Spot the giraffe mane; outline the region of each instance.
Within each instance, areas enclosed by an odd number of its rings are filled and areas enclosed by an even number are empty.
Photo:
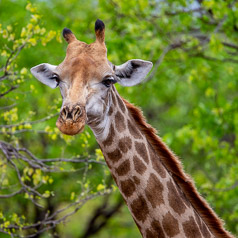
[[[145,118],[141,110],[122,98],[130,114],[137,124],[141,132],[144,134],[154,150],[159,156],[159,158],[164,166],[170,173],[175,181],[191,204],[200,216],[210,229],[213,234],[218,237],[227,237],[231,238],[233,237],[229,232],[225,230],[223,222],[215,213],[205,200],[199,193],[196,188],[192,179],[184,172],[183,167],[180,161],[176,156],[166,145],[157,134],[157,130],[147,123]]]

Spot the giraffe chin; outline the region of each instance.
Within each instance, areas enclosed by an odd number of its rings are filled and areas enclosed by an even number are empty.
[[[77,123],[76,121],[76,123],[70,120],[70,121],[68,120],[64,122],[62,122],[58,119],[56,123],[56,125],[60,131],[64,134],[68,135],[72,135],[72,136],[80,133],[83,132],[85,124],[83,123]]]

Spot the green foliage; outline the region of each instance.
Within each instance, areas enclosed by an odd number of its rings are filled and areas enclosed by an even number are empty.
[[[154,61],[153,77],[146,82],[133,88],[117,87],[121,95],[142,108],[149,122],[158,130],[165,141],[182,159],[186,171],[193,177],[200,192],[209,202],[226,224],[227,229],[238,235],[238,208],[237,204],[238,190],[237,178],[238,166],[238,100],[237,96],[238,86],[238,71],[236,66],[238,59],[238,2],[219,0],[220,1],[205,0],[200,3],[191,0],[141,1],[70,0],[34,1],[34,5],[24,0],[16,1],[2,0],[0,10],[1,20],[0,31],[0,140],[18,149],[26,148],[38,158],[47,159],[54,158],[84,160],[84,162],[51,161],[43,164],[51,167],[36,167],[39,163],[33,164],[34,159],[25,151],[18,150],[12,158],[12,165],[4,154],[0,154],[0,195],[10,194],[21,189],[21,182],[30,187],[10,198],[1,198],[0,213],[0,229],[7,233],[28,235],[36,231],[33,229],[18,231],[13,226],[26,226],[41,220],[40,216],[49,209],[50,213],[68,205],[76,203],[77,210],[89,199],[116,190],[110,183],[109,172],[89,128],[83,134],[73,137],[64,136],[55,128],[55,121],[61,105],[61,97],[58,90],[52,90],[42,85],[31,76],[29,68],[40,63],[47,62],[57,65],[64,59],[66,44],[62,43],[60,33],[64,26],[70,28],[80,40],[90,43],[95,39],[93,29],[96,18],[102,19],[106,25],[106,40],[109,60],[116,64],[123,64],[127,59],[138,58]],[[88,218],[102,198],[90,201],[89,210],[87,204],[64,226],[58,225],[56,230],[45,232],[42,237],[59,230],[63,237],[78,237],[83,233],[86,222],[78,228],[78,219]],[[124,207],[119,217],[113,218],[105,229],[96,236],[106,237],[126,237],[124,228],[119,229],[121,223],[126,224],[128,237],[138,237],[138,232],[127,211]],[[21,181],[17,175],[14,165],[19,169]],[[44,208],[38,208],[35,203],[39,203]],[[70,207],[70,213],[76,208]],[[64,213],[56,219],[64,217]],[[111,201],[117,200],[112,196]]]
[[[87,200],[110,193],[115,188],[108,184],[108,170],[100,152],[95,148],[91,133],[86,130],[81,136],[73,137],[62,135],[55,127],[55,120],[60,110],[61,102],[58,91],[51,94],[45,94],[45,89],[34,80],[28,69],[36,60],[41,61],[40,49],[37,54],[35,47],[39,47],[46,52],[51,43],[59,45],[62,41],[58,31],[46,30],[43,25],[42,17],[34,5],[22,2],[26,13],[25,25],[20,25],[24,22],[9,22],[5,25],[1,25],[1,58],[0,62],[1,68],[0,84],[1,96],[1,117],[0,122],[1,150],[0,171],[1,177],[0,186],[1,190],[0,221],[0,231],[6,234],[25,236],[47,230],[66,220],[69,214],[74,214]],[[38,218],[38,214],[45,215],[45,219]],[[9,155],[9,150],[15,152]],[[50,222],[47,216],[52,217]],[[49,104],[50,100],[54,103]]]

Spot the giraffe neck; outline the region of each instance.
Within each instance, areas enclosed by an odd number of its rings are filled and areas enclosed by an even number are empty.
[[[171,164],[164,164],[163,157],[172,152],[163,152],[160,155],[154,147],[152,142],[148,140],[148,133],[144,127],[138,125],[138,119],[130,107],[135,108],[121,98],[113,86],[112,93],[108,96],[111,101],[111,105],[108,114],[108,118],[101,129],[100,123],[91,127],[101,148],[107,164],[116,183],[143,237],[216,237],[232,237],[224,229],[217,234],[209,225],[187,197],[178,181],[189,182],[187,176],[176,171],[171,172]],[[179,167],[179,162],[175,161]]]

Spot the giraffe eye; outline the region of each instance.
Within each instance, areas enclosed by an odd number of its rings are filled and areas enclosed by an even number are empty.
[[[102,84],[108,88],[113,84],[117,82],[113,77],[107,77],[109,78],[105,78],[102,82]]]

